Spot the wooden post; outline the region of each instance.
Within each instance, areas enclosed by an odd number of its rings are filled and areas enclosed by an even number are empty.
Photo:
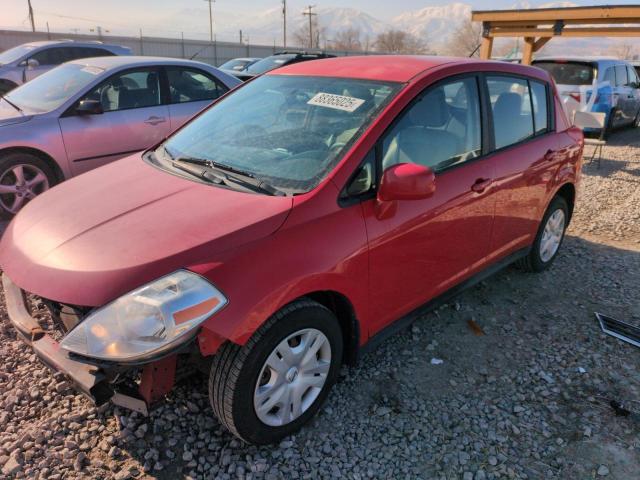
[[[480,58],[486,60],[491,59],[492,50],[493,42],[493,37],[483,37],[482,40],[480,52]]]
[[[524,37],[524,43],[523,54],[521,63],[524,65],[531,65],[533,57],[535,41],[535,37]]]

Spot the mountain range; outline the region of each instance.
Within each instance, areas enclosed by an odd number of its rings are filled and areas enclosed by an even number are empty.
[[[437,52],[444,51],[456,28],[464,19],[470,18],[472,6],[466,3],[458,2],[435,6],[428,6],[418,10],[403,12],[394,17],[382,20],[364,11],[347,7],[319,7],[315,10],[317,22],[330,48],[332,39],[338,32],[348,29],[357,29],[364,44],[368,40],[371,45],[378,34],[393,29],[403,30],[425,41],[431,50]],[[282,8],[274,8],[249,15],[236,11],[219,8],[215,15],[215,30],[217,38],[221,40],[237,40],[241,29],[245,42],[282,45]],[[545,47],[544,53],[582,54],[587,49],[590,54],[606,54],[622,41],[613,39],[555,39]],[[174,30],[179,29],[201,37],[205,33],[202,29],[207,27],[208,18],[202,8],[193,7],[178,11],[169,18],[157,20],[158,26],[170,24]],[[308,27],[308,17],[303,16],[301,12],[289,10],[288,17],[288,45],[294,45],[295,31],[306,32]],[[565,7],[578,6],[571,2],[555,2],[544,4],[535,4],[536,8]],[[524,1],[514,3],[513,8],[531,8],[531,3]],[[197,33],[193,30],[194,18],[199,18],[203,22]],[[509,42],[515,46],[514,40],[498,40],[504,44]]]

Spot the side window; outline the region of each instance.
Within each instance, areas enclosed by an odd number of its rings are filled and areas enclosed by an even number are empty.
[[[200,70],[177,67],[169,67],[166,69],[168,78],[171,98],[171,103],[181,103],[206,100],[213,100],[219,97],[229,89],[220,84],[211,76]]]
[[[429,89],[404,113],[399,121],[385,137],[382,144],[382,166],[383,170],[393,165],[401,163],[414,163],[427,166],[437,171],[479,156],[482,151],[480,105],[476,78],[472,77],[440,85]]]
[[[614,67],[609,67],[605,72],[605,74],[603,78],[603,81],[605,81],[609,82],[612,87],[616,85],[615,71]]]
[[[161,105],[158,71],[153,70],[143,69],[141,70],[132,70],[114,75],[92,91],[86,98],[98,100],[100,101],[105,112],[147,107]]]
[[[58,48],[46,48],[30,56],[30,58],[36,60],[41,66],[50,65],[55,65],[56,61],[59,56],[57,52]]]
[[[532,136],[534,132],[533,120],[530,105],[525,109],[526,102],[530,102],[528,97],[529,91],[528,84],[526,80],[504,76],[488,76],[487,82],[492,110],[496,149],[500,149],[524,140]]]
[[[634,68],[630,66],[627,66],[627,70],[629,82],[629,85],[635,85],[636,88],[638,88],[638,84],[639,80],[636,72]]]
[[[616,81],[616,86],[626,86],[628,83],[626,67],[625,65],[617,65],[616,67],[615,65]]]
[[[545,84],[535,81],[530,81],[530,86],[533,106],[534,114],[534,125],[536,134],[541,133],[546,131],[548,127],[548,107],[547,100],[548,102],[547,92]]]

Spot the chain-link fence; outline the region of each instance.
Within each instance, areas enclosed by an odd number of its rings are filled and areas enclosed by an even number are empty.
[[[212,42],[197,40],[150,37],[100,36],[38,32],[32,32],[9,30],[0,30],[0,51],[22,44],[35,41],[63,39],[71,39],[81,41],[101,41],[105,43],[121,45],[131,48],[135,55],[143,55],[193,59],[217,66],[231,59],[241,57],[266,57],[284,49],[280,46],[257,45],[228,42]],[[375,52],[326,50],[326,52],[340,56],[353,55],[365,55]],[[299,50],[295,48],[286,48],[290,50]]]

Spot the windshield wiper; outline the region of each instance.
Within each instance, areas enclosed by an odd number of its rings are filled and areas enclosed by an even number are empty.
[[[229,180],[235,183],[240,183],[267,194],[275,196],[284,196],[287,194],[263,180],[256,178],[252,173],[234,167],[209,160],[190,157],[178,157],[173,160],[174,165],[179,162],[198,165],[202,166],[211,171],[218,171],[224,179]]]
[[[247,175],[240,174],[241,171],[235,169],[231,170],[218,167],[217,163],[206,160],[189,157],[179,157],[172,161],[173,166],[179,169],[195,175],[212,183],[224,183],[228,185],[230,182],[274,196],[283,196],[286,194],[262,180],[257,179],[251,174],[247,172]],[[191,165],[199,165],[205,168],[196,168]],[[232,171],[235,175],[229,175]]]
[[[21,108],[11,101],[5,96],[0,95],[0,99],[1,98],[9,104],[19,112],[22,112],[23,110]]]

